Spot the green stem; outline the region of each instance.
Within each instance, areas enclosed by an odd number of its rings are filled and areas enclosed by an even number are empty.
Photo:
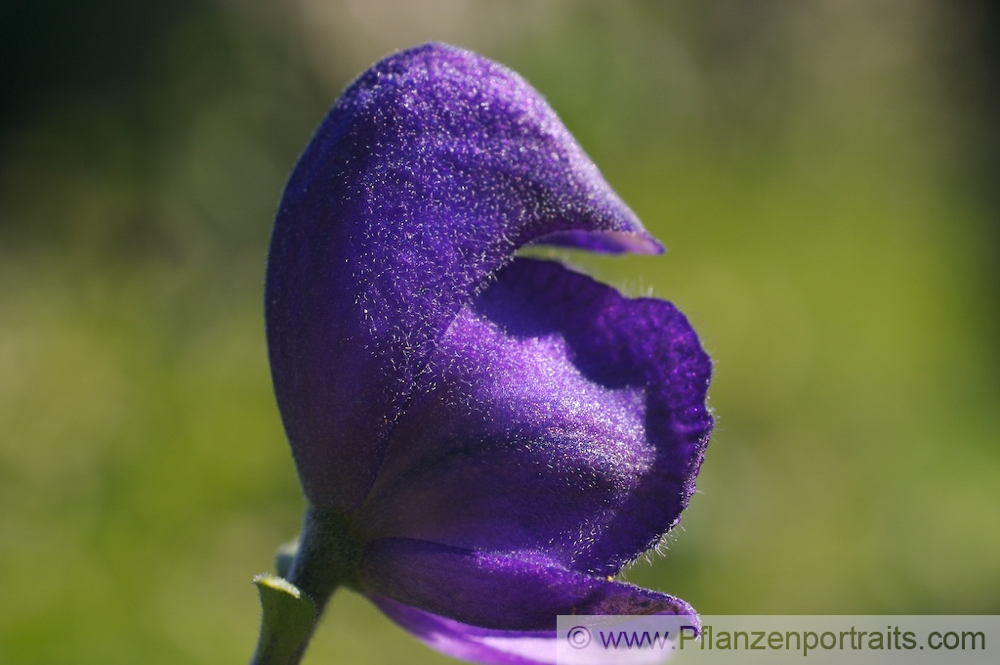
[[[269,575],[260,575],[253,579],[259,590],[263,612],[258,646],[250,665],[296,665],[300,662],[316,624],[329,599],[340,585],[357,588],[357,566],[360,556],[360,549],[352,535],[350,522],[347,518],[317,509],[310,506],[305,515],[303,529],[298,548],[286,579]]]
[[[262,609],[262,619],[259,640],[251,665],[294,665],[300,662],[315,625],[317,614],[314,604],[296,587],[282,578],[266,574],[255,576],[254,581],[258,588]]]

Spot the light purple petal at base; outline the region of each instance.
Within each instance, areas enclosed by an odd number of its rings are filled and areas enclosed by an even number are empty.
[[[556,631],[511,631],[480,628],[417,609],[378,594],[369,594],[369,599],[394,622],[429,647],[452,658],[488,665],[608,665],[609,653],[593,650],[579,651],[558,643],[560,636]],[[634,650],[615,650],[614,662],[620,665],[650,665],[662,663],[670,659],[672,652],[649,649]]]
[[[479,628],[413,608],[378,594],[369,594],[370,600],[392,620],[428,646],[444,654],[456,658],[491,665],[551,665],[555,663],[556,648],[554,643],[556,631],[508,631]]]

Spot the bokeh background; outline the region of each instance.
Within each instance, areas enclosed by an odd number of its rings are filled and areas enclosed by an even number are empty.
[[[695,498],[664,557],[629,569],[627,579],[682,596],[706,613],[1000,613],[1000,237],[997,12],[988,1],[880,0],[685,2],[282,0],[5,0],[0,6],[0,538],[0,662],[13,664],[240,663],[249,659],[257,635],[258,605],[251,575],[270,569],[275,546],[297,533],[303,503],[272,398],[263,337],[261,291],[269,227],[285,177],[328,106],[350,79],[386,52],[433,38],[471,48],[513,67],[543,92],[625,200],[670,250],[664,258],[570,258],[630,294],[651,293],[674,300],[691,318],[717,363],[710,399],[719,420]],[[305,663],[446,663],[398,630],[357,595],[336,596]]]

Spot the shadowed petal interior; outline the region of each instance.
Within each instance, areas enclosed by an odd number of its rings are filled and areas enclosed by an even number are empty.
[[[629,300],[606,286],[552,262],[518,259],[471,306],[462,311],[439,343],[419,381],[417,393],[401,419],[372,492],[356,516],[367,538],[409,537],[480,550],[524,554],[541,553],[569,569],[601,575],[614,574],[676,524],[691,495],[713,420],[704,404],[711,366],[685,318],[669,302],[647,299]]]

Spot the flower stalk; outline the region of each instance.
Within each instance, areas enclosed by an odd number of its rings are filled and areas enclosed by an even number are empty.
[[[262,619],[258,645],[250,665],[297,665],[300,661],[316,623],[317,614],[314,604],[300,590],[283,578],[267,574],[255,576],[254,583],[258,588],[262,609]]]
[[[317,509],[310,506],[305,515],[302,535],[297,544],[286,578],[267,574],[258,575],[253,579],[259,591],[262,609],[262,619],[258,646],[250,665],[298,665],[317,622],[331,596],[341,586],[357,588],[357,563],[361,553],[350,534],[350,524],[347,518]],[[281,560],[288,555],[283,549],[279,554],[279,572],[285,573]]]

